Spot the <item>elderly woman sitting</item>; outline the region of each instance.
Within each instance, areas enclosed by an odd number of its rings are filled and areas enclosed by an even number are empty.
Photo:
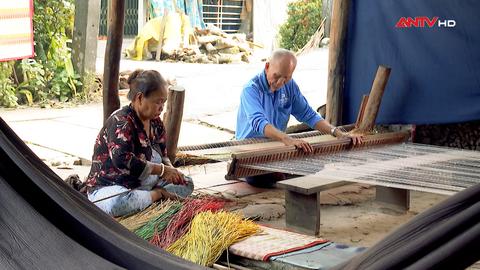
[[[130,75],[128,82],[130,86],[128,97],[132,103],[114,112],[107,120],[98,135],[95,143],[91,169],[86,182],[86,190],[89,200],[93,202],[104,211],[113,216],[119,216],[129,214],[143,209],[161,199],[171,199],[188,197],[193,191],[193,181],[171,165],[166,152],[166,138],[165,128],[160,116],[167,98],[167,84],[163,77],[155,70],[136,70]]]

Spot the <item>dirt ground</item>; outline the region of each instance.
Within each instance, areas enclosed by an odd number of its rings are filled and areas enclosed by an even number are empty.
[[[375,187],[363,185],[356,184],[330,190],[321,194],[322,199],[320,237],[339,243],[355,246],[370,247],[401,225],[405,223],[421,212],[438,203],[446,198],[446,196],[420,192],[411,192],[411,209],[406,212],[401,212],[388,208],[374,200]],[[285,229],[284,200],[284,191],[278,189],[269,191],[243,197],[242,200],[249,201],[251,205],[267,205],[271,211],[266,213],[259,218],[258,222],[272,227]],[[276,205],[281,207],[274,207]]]

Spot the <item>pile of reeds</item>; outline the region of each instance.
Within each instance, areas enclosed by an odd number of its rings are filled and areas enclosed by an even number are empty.
[[[223,210],[226,204],[225,200],[209,196],[204,196],[195,198],[189,198],[182,202],[169,200],[153,204],[144,210],[134,215],[118,219],[120,223],[143,239],[187,260],[206,266],[211,266],[230,245],[258,232],[260,227],[250,220],[245,220],[240,214],[227,212]]]
[[[156,233],[161,232],[164,230],[174,215],[179,212],[182,207],[182,203],[177,201],[163,201],[162,203],[158,203],[154,204],[141,212],[121,220],[119,222],[140,237],[145,240],[150,241]]]
[[[159,217],[170,209],[173,205],[178,204],[178,202],[167,200],[166,201],[154,203],[145,209],[140,212],[127,216],[119,218],[118,221],[120,223],[130,231],[135,231],[146,224],[151,220]]]
[[[221,255],[230,245],[256,233],[260,230],[258,225],[252,221],[243,219],[239,214],[221,211],[216,213],[209,211],[197,214],[191,224],[189,231],[166,249],[167,251],[172,253],[185,259],[204,266],[212,266],[218,259]]]
[[[165,249],[174,242],[181,237],[188,231],[190,223],[194,217],[198,214],[202,212],[209,211],[217,211],[223,208],[226,202],[210,197],[205,197],[203,198],[193,199],[189,199],[185,200],[182,209],[176,214],[172,218],[165,229],[162,231],[158,230],[154,235],[150,241],[153,244]]]

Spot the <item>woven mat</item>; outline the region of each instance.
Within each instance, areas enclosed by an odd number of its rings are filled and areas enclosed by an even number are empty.
[[[279,255],[315,246],[316,245],[328,242],[328,240],[323,239],[282,230],[275,229],[263,226],[260,226],[263,232],[253,236],[234,244],[229,248],[229,252],[236,255],[255,260],[264,261],[268,261],[270,257]]]

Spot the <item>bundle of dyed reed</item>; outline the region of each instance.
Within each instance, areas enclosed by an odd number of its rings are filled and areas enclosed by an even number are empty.
[[[250,220],[244,220],[241,215],[234,213],[221,211],[216,213],[208,211],[196,215],[191,224],[190,231],[166,249],[168,251],[185,259],[204,266],[212,266],[213,264],[230,245],[256,233],[260,230],[259,226]]]
[[[142,226],[133,232],[143,239],[149,241],[153,238],[153,236],[162,232],[167,226],[171,220],[174,215],[179,212],[182,207],[182,202],[174,201],[167,204],[159,210],[156,216],[155,216]]]
[[[170,208],[174,203],[173,201],[167,200],[163,201],[154,203],[142,211],[135,214],[118,219],[119,224],[120,223],[130,231],[134,231],[143,226],[149,221],[160,216]]]
[[[153,244],[165,249],[167,247],[181,237],[188,231],[191,220],[199,213],[206,211],[217,211],[223,208],[225,202],[212,197],[204,197],[197,199],[187,199],[184,203],[183,208],[172,218],[168,224],[167,228],[162,232],[158,231],[153,237],[150,242]]]

